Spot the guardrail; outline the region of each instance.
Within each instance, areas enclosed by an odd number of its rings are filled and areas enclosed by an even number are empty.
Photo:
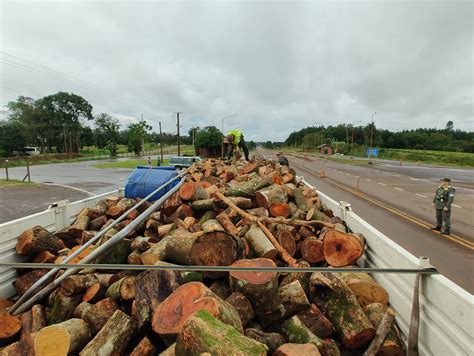
[[[0,262],[23,262],[27,259],[16,254],[15,249],[17,237],[24,231],[38,225],[42,226],[52,233],[70,225],[76,216],[83,208],[93,206],[100,200],[108,196],[116,194],[123,195],[123,189],[113,191],[91,197],[71,203],[67,200],[56,202],[52,204],[45,210],[41,212],[8,222],[0,224]],[[15,291],[11,283],[16,278],[16,273],[15,269],[0,270],[0,296],[5,298],[13,295]]]

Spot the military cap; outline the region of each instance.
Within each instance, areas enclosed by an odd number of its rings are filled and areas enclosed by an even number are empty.
[[[451,182],[452,181],[448,178],[444,178],[439,181],[447,182]]]

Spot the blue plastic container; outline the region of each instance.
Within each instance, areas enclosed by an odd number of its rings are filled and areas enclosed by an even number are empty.
[[[177,172],[173,166],[159,166],[155,167],[145,166],[137,166],[129,178],[125,188],[125,198],[144,198],[162,185],[177,175]],[[165,188],[154,195],[148,201],[155,201],[159,199],[176,185],[178,184],[179,179],[176,180]]]

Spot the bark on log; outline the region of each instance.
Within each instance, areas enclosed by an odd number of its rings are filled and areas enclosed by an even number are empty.
[[[22,256],[33,257],[41,252],[46,250],[51,252],[56,253],[64,247],[63,243],[55,236],[41,226],[36,226],[23,232],[18,238],[16,246],[16,252]]]
[[[223,212],[216,216],[217,220],[227,232],[234,235],[238,235],[239,231],[233,223],[230,218],[229,215],[224,212]]]
[[[190,205],[193,210],[197,212],[202,212],[211,211],[216,209],[215,200],[211,198],[208,199],[200,200],[193,201]]]
[[[282,345],[285,343],[285,339],[281,334],[277,333],[268,333],[257,329],[249,328],[244,331],[244,335],[263,344],[267,346],[269,354],[272,353]]]
[[[89,325],[81,319],[73,318],[58,324],[52,325],[44,328],[39,331],[34,340],[34,349],[37,356],[56,356],[72,354],[76,354],[91,340],[92,336]]]
[[[206,232],[219,231],[224,231],[224,229],[220,223],[215,219],[209,219],[201,225],[202,231]]]
[[[138,236],[132,241],[131,245],[131,249],[141,253],[149,249],[152,245],[149,238],[148,237]]]
[[[131,245],[131,241],[127,239],[123,239],[113,246],[106,251],[108,252],[98,256],[94,263],[101,264],[123,264],[127,263],[127,258],[131,251],[130,247]]]
[[[303,193],[303,191],[299,188],[297,188],[293,190],[293,193],[295,202],[300,210],[306,213],[308,210],[308,202],[306,198]]]
[[[178,229],[171,234],[169,239],[166,244],[165,252],[166,258],[169,262],[175,263],[181,265],[193,265],[193,260],[191,254],[191,250],[194,243],[198,236],[187,231],[183,229]]]
[[[78,275],[73,275],[68,277],[62,281],[61,286],[61,291],[64,295],[69,296],[74,295],[85,292],[88,288],[92,286],[93,284],[98,283],[98,278],[93,274],[88,274],[82,275],[76,274]]]
[[[73,317],[76,318],[84,319],[85,314],[89,312],[93,305],[91,303],[85,302],[81,302],[75,309],[73,313]]]
[[[48,325],[55,324],[62,322],[72,317],[73,313],[75,309],[79,304],[82,300],[82,295],[69,296],[65,296],[60,290],[61,289],[57,289],[51,293],[48,299],[46,306],[46,317]]]
[[[321,354],[318,349],[314,344],[310,343],[303,344],[291,343],[285,343],[278,348],[271,356],[320,356]]]
[[[118,303],[113,299],[107,298],[100,301],[91,307],[87,312],[83,313],[83,318],[89,325],[93,334],[96,334],[106,323],[109,319],[119,308]]]
[[[358,258],[362,256],[364,252],[364,243],[359,236],[342,232],[335,230],[326,230],[322,237],[323,241],[324,257],[328,264],[334,267],[342,267],[355,264]]]
[[[332,324],[317,307],[315,304],[311,304],[310,308],[309,308],[298,313],[297,315],[304,324],[317,336],[323,339],[330,337],[335,331],[335,330]]]
[[[306,216],[306,220],[319,220],[325,222],[330,222],[330,218],[327,215],[320,211],[316,208],[313,208],[309,209],[307,214]]]
[[[277,238],[279,243],[285,250],[290,256],[294,256],[296,251],[296,243],[293,234],[288,230],[281,230],[278,234]]]
[[[252,207],[252,200],[244,197],[228,197],[227,199],[233,203],[238,207],[244,209],[248,209]],[[220,200],[219,199],[216,203],[218,207],[225,209],[229,207],[224,201]]]
[[[388,294],[385,289],[378,284],[369,274],[358,272],[355,268],[354,272],[341,273],[341,277],[350,289],[353,291],[362,307],[374,303],[380,303],[384,305],[388,305],[389,299]]]
[[[205,310],[200,310],[195,313],[185,322],[176,342],[176,355],[199,355],[205,352],[218,356],[231,355],[242,355],[255,356],[266,355],[268,349],[265,345],[245,336],[238,332],[231,326],[227,325]]]
[[[380,356],[401,356],[405,355],[405,346],[401,338],[400,332],[397,327],[395,323],[393,323],[382,345],[376,354]],[[363,309],[367,316],[374,326],[378,329],[382,321],[384,315],[387,310],[387,306],[383,304],[379,303],[374,303],[364,307]]]
[[[177,192],[174,194],[163,203],[161,210],[163,216],[171,216],[183,203],[179,195],[179,192]]]
[[[137,320],[139,329],[149,326],[151,318],[157,307],[161,303],[179,287],[179,282],[177,273],[175,271],[167,270],[152,270],[140,273],[135,280],[135,302],[137,313]]]
[[[14,281],[13,280],[12,284],[16,291],[20,296],[24,294],[32,285],[49,271],[50,270],[44,269],[35,269],[27,272],[22,275]]]
[[[174,237],[172,235],[168,235],[162,239],[148,250],[141,254],[140,258],[143,265],[153,265],[157,262],[166,259],[166,246],[169,240],[170,240]]]
[[[226,323],[236,328],[238,332],[243,332],[241,321],[239,315],[233,306],[217,297],[212,291],[203,284],[198,282],[191,282],[181,286],[176,290],[158,306],[153,314],[152,323],[152,329],[166,340],[173,340],[181,331],[184,324],[191,314],[200,309],[204,309],[214,316]]]
[[[127,347],[130,341],[134,336],[137,331],[136,322],[126,314],[118,310],[110,317],[110,318],[104,326],[99,332],[85,347],[79,354],[82,356],[94,356],[99,355],[103,356],[114,355],[119,355],[123,353]]]
[[[310,284],[310,298],[331,322],[335,328],[338,335],[345,347],[351,350],[359,349],[369,344],[375,335],[375,329],[366,316],[359,304],[355,295],[339,276],[334,273],[320,273],[316,272],[311,275]]]
[[[209,288],[210,288],[212,292],[222,299],[225,300],[232,294],[232,292],[228,283],[228,282],[223,279],[218,279],[213,282]]]
[[[93,220],[105,215],[108,208],[108,205],[106,201],[105,200],[101,200],[91,209],[89,209],[88,214],[87,214],[89,218]]]
[[[34,350],[33,341],[37,333],[32,333],[28,339],[20,339],[19,341],[12,343],[7,346],[0,348],[0,356],[7,356],[30,355],[34,355]]]
[[[293,316],[284,323],[282,327],[282,332],[290,343],[297,343],[302,344],[311,343],[315,345],[318,349],[321,355],[325,356],[340,355],[340,352],[335,342],[331,339],[322,340],[314,334],[312,333],[310,329],[306,327],[304,323],[300,320],[298,316]]]
[[[75,222],[69,227],[68,232],[73,238],[80,238],[82,235],[83,231],[87,230],[90,220],[88,213],[90,209],[88,208],[84,208],[77,216]]]
[[[114,299],[121,301],[127,300],[131,300],[135,298],[135,276],[127,276],[129,277],[124,277],[109,286],[106,293],[106,297]]]
[[[132,199],[124,198],[123,197],[117,204],[113,206],[108,208],[106,214],[109,217],[113,219],[117,219],[119,217],[135,204],[135,203]]]
[[[31,339],[31,335],[37,332],[46,326],[46,317],[45,310],[44,306],[40,304],[35,304],[30,310],[23,313],[18,317],[21,322],[21,339]]]
[[[148,336],[145,336],[133,350],[130,354],[130,356],[154,356],[158,354],[158,349],[152,342]]]
[[[245,295],[239,292],[234,292],[225,300],[229,303],[234,306],[240,317],[243,327],[245,327],[248,323],[250,321],[255,317],[255,313],[252,305]]]
[[[257,256],[263,258],[276,259],[279,253],[279,252],[273,245],[269,240],[265,234],[256,224],[252,224],[250,228],[246,234],[245,233],[245,238],[249,245],[251,249],[255,254]]]
[[[194,182],[187,182],[180,187],[179,192],[180,198],[186,201],[194,201],[199,200],[206,199],[210,198],[207,192],[203,187],[199,185]]]
[[[291,283],[295,281],[299,281],[305,292],[307,295],[309,291],[309,287],[310,273],[300,272],[290,272],[285,275],[282,278],[280,283],[280,287]],[[310,268],[310,264],[306,261],[302,260],[300,261],[299,261],[296,267],[305,268]]]
[[[273,185],[255,192],[255,198],[257,205],[269,209],[272,203],[276,203],[280,202],[285,203],[287,202],[287,194],[285,188],[281,186],[277,185]]]
[[[191,246],[190,255],[193,264],[199,266],[229,266],[237,260],[243,258],[244,248],[241,239],[224,231],[216,231],[212,232],[208,232],[203,235],[196,238]],[[219,278],[226,275],[228,272],[205,272],[204,275],[211,278]]]
[[[301,243],[301,255],[303,259],[311,263],[316,263],[323,262],[325,257],[323,247],[323,242],[315,237],[308,237]]]
[[[240,271],[230,271],[230,285],[233,290],[243,293],[251,302],[257,315],[265,315],[274,311],[275,309],[280,303],[278,296],[278,274],[275,272],[262,272]],[[263,258],[253,259],[254,260],[244,259],[240,260],[234,263],[232,266],[237,267],[276,267],[275,263],[272,260]]]

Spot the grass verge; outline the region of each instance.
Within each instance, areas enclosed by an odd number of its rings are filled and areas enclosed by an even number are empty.
[[[38,187],[42,185],[40,183],[32,182],[24,182],[20,180],[12,179],[8,180],[4,179],[0,179],[0,187],[19,187],[23,186],[28,187]]]
[[[131,160],[121,161],[102,163],[93,165],[94,167],[99,168],[105,169],[106,168],[128,168],[133,169],[137,167],[138,166],[146,166],[147,164],[147,159],[139,159],[135,160]],[[169,161],[168,159],[164,159],[164,161],[162,165],[168,165]],[[156,160],[153,160],[153,164],[156,164]]]

